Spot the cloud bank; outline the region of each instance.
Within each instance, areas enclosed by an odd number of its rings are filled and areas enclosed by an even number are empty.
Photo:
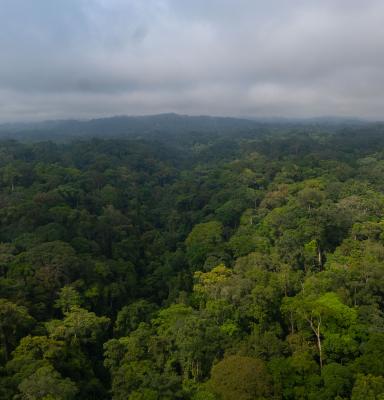
[[[148,114],[173,111],[181,113],[263,117],[268,116],[303,117],[326,115],[349,116],[384,119],[384,1],[374,0],[193,0],[0,0],[0,52],[0,122],[10,121],[65,118],[85,118],[121,114]]]

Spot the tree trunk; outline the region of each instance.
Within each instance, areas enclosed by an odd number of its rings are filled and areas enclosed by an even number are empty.
[[[318,347],[319,353],[320,368],[322,369],[323,365],[322,356],[322,349],[320,333],[320,324],[319,322],[317,329],[317,335],[316,333]]]
[[[321,250],[319,245],[318,247],[318,262],[321,270],[323,265],[322,256]]]
[[[321,370],[323,366],[322,353],[321,334],[320,332],[321,320],[320,317],[315,328],[315,326],[312,319],[308,319],[310,326],[316,337],[317,341],[317,345],[319,353],[319,362]]]

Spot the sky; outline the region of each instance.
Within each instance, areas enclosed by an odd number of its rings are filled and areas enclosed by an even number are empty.
[[[173,112],[194,115],[202,114],[251,117],[295,117],[342,116],[384,119],[384,1],[377,0],[0,0],[0,122],[77,118],[83,119],[116,115],[139,115]]]

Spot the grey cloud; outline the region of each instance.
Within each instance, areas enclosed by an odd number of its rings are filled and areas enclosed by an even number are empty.
[[[195,0],[0,0],[0,22],[2,29],[0,40],[0,121],[78,117],[82,118],[118,114],[143,114],[172,111],[195,114],[270,116],[350,115],[381,119],[384,103],[384,27],[384,2],[377,0],[358,1],[354,0]]]

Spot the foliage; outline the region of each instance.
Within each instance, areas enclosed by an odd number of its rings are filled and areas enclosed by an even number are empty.
[[[212,388],[213,392],[217,393],[223,400],[237,399],[242,400],[252,400],[250,399],[260,400],[269,398],[271,393],[270,382],[270,378],[265,366],[262,361],[254,358],[241,356],[231,356],[225,358],[213,367],[211,374],[211,379],[210,384]]]
[[[240,399],[311,400],[384,399],[384,138],[381,125],[332,129],[328,126],[279,126],[234,132],[174,133],[117,139],[78,139],[61,143],[0,140],[0,399],[46,399],[213,400]]]

